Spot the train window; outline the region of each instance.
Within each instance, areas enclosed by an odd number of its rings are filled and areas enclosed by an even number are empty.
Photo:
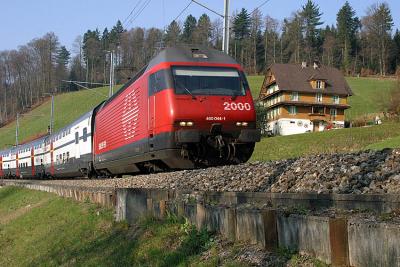
[[[234,68],[218,67],[208,67],[181,66],[177,67],[173,67],[173,75],[175,86],[175,90],[176,94],[208,95],[217,95],[240,96],[245,95],[244,85],[240,77],[238,70]]]
[[[79,142],[79,133],[77,132],[75,132],[75,144],[78,144]]]
[[[152,95],[158,92],[167,88],[172,88],[170,80],[171,82],[170,70],[168,69],[164,69],[156,72],[150,75],[149,80],[149,95]]]
[[[87,140],[87,136],[88,136],[87,132],[87,128],[85,128],[87,127],[83,128],[83,142],[86,142]]]

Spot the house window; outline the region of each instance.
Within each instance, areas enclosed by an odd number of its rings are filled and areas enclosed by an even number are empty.
[[[330,114],[333,120],[334,119],[335,119],[337,115],[337,109],[333,108],[330,109]]]
[[[317,80],[316,83],[316,89],[323,89],[324,87],[324,82],[320,80]]]
[[[294,115],[298,114],[297,113],[297,107],[295,106],[288,106],[288,110],[289,114]]]
[[[316,102],[322,102],[322,93],[317,93],[316,96]]]
[[[299,100],[299,96],[298,92],[292,92],[291,95],[290,100],[293,101],[298,101]]]
[[[335,95],[333,97],[333,103],[335,104],[339,104],[340,103],[340,99],[339,96]]]
[[[312,107],[312,114],[321,114],[321,115],[325,113],[324,107]]]

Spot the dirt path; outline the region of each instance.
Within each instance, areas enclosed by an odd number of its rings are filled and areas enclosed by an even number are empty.
[[[51,199],[47,198],[42,200],[37,203],[33,204],[28,204],[27,206],[23,207],[20,208],[6,215],[7,216],[0,217],[0,224],[6,224],[22,216],[28,212],[32,209],[36,208],[46,203]]]

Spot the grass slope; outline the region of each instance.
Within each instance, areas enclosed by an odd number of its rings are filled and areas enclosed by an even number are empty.
[[[72,265],[89,266],[127,266],[130,262],[128,256],[135,243],[127,237],[127,228],[122,224],[113,223],[113,210],[104,209],[88,203],[80,203],[57,197],[52,194],[16,188],[8,187],[0,189],[0,218],[4,218],[0,222],[0,266],[68,266]]]
[[[257,144],[251,160],[256,161],[276,160],[303,156],[304,155],[324,153],[349,152],[372,148],[384,148],[389,146],[396,147],[400,147],[400,139],[398,136],[400,132],[400,123],[387,123],[375,126],[356,128],[342,129],[323,132],[310,133],[287,136],[281,136],[269,138],[264,138]]]
[[[249,266],[235,261],[231,258],[225,259],[223,265],[211,234],[204,230],[198,231],[191,225],[184,220],[171,216],[165,221],[160,221],[150,218],[144,219],[137,225],[130,228],[124,223],[113,223],[113,211],[88,203],[81,203],[58,197],[52,194],[13,187],[0,188],[0,266],[166,266]],[[200,258],[202,252],[207,250],[213,251],[212,257],[205,261]]]
[[[378,113],[384,111],[384,107],[388,100],[390,91],[394,87],[396,82],[393,80],[386,79],[364,78],[359,78],[350,77],[346,78],[349,85],[352,88],[354,95],[349,98],[350,109],[346,110],[346,119],[353,119],[364,116],[364,115],[374,113]]]
[[[93,108],[106,98],[108,91],[108,87],[104,87],[93,90],[85,90],[62,94],[55,96],[55,108],[54,124],[55,130],[62,128]],[[19,141],[20,143],[37,135],[46,133],[50,120],[51,101],[47,100],[46,102],[21,117],[19,121],[20,126],[19,137]],[[0,129],[0,149],[11,146],[9,144],[15,144],[15,133],[16,123],[15,121]]]

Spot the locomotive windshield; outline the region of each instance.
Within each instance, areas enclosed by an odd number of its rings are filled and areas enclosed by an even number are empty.
[[[174,80],[175,92],[177,94],[206,95],[218,95],[241,96],[245,95],[245,89],[241,80],[241,77],[237,69],[221,67],[184,67],[172,67]]]

